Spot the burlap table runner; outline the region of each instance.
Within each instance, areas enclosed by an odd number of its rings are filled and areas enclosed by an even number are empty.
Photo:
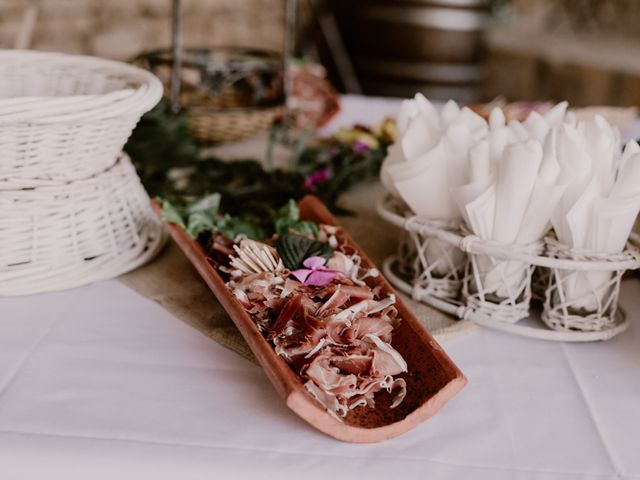
[[[120,277],[121,281],[144,296],[157,302],[179,319],[185,322],[220,344],[255,362],[252,353],[235,326],[209,289],[176,245],[170,240],[167,245],[157,258],[143,267]],[[379,218],[375,211],[375,203],[380,193],[380,184],[367,184],[360,187],[346,195],[341,205],[356,212],[355,216],[341,217],[337,219],[362,247],[376,264],[380,265],[384,258],[395,251],[400,232]],[[433,334],[441,338],[456,335],[470,328],[469,322],[457,322],[450,317],[402,295],[417,316]]]

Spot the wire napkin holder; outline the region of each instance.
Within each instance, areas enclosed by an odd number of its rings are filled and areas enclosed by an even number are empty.
[[[457,317],[462,321],[468,321],[487,327],[523,336],[547,340],[582,342],[609,339],[627,329],[628,323],[624,310],[618,306],[621,279],[625,271],[640,268],[640,252],[630,242],[622,253],[606,254],[576,250],[561,244],[553,237],[548,237],[542,242],[526,245],[505,245],[470,234],[459,225],[430,221],[415,216],[395,198],[387,196],[378,201],[377,210],[381,217],[405,232],[398,253],[386,259],[383,265],[384,273],[394,286],[417,300]],[[531,306],[535,291],[542,302],[541,320],[544,328],[531,325],[532,310]]]

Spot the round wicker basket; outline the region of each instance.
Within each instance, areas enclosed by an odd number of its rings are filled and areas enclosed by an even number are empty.
[[[199,142],[205,144],[235,141],[250,137],[266,130],[281,112],[284,101],[283,90],[283,61],[281,55],[266,50],[235,47],[219,47],[211,49],[191,48],[183,50],[180,71],[180,104],[186,111],[191,132]],[[174,65],[173,52],[166,50],[146,52],[133,61],[137,64],[148,69],[160,78],[165,87],[165,95],[170,98],[170,86]]]
[[[83,56],[16,50],[0,50],[0,190],[6,190],[55,185],[95,175],[113,166],[128,137],[142,115],[153,107],[162,97],[162,83],[148,71],[118,62]]]
[[[237,141],[254,136],[266,130],[273,122],[281,112],[283,108],[279,107],[232,108],[216,110],[205,107],[193,107],[188,110],[189,129],[199,142],[204,144]]]
[[[164,244],[164,229],[151,209],[149,199],[128,157],[123,153],[115,165],[106,171],[88,179],[71,182],[65,185],[12,191],[0,189],[0,295],[18,295],[69,288],[116,276],[140,265],[155,255]]]

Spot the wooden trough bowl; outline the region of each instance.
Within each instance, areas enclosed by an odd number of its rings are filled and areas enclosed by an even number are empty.
[[[342,422],[330,415],[307,391],[301,379],[278,354],[258,330],[254,322],[231,293],[224,281],[210,262],[200,244],[177,225],[169,224],[168,228],[172,237],[195,267],[227,312],[241,333],[276,390],[291,410],[317,429],[337,439],[349,442],[377,442],[389,439],[406,432],[433,415],[466,384],[466,378],[396,293],[396,305],[401,322],[393,331],[392,345],[404,358],[408,365],[408,372],[397,376],[406,380],[407,393],[403,402],[395,408],[389,408],[393,397],[384,391],[378,392],[375,397],[375,408],[357,408],[351,411]],[[299,204],[302,219],[336,226],[335,220],[320,200],[312,196],[306,196]],[[339,228],[338,241],[352,247],[362,258],[362,267],[372,268],[373,264],[347,233]],[[382,294],[395,293],[390,284],[380,275],[376,279],[382,286]],[[154,210],[161,216],[160,205],[154,202]]]

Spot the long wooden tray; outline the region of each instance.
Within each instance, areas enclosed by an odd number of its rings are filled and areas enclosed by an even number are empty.
[[[301,379],[276,352],[258,330],[254,322],[231,293],[214,267],[208,260],[202,247],[178,226],[169,223],[168,228],[171,235],[219,300],[243,336],[276,390],[291,410],[317,429],[337,439],[350,442],[377,442],[392,438],[413,428],[434,414],[466,384],[466,378],[398,296],[396,306],[402,321],[393,333],[392,345],[407,360],[408,372],[402,375],[407,384],[407,394],[403,402],[396,408],[389,408],[391,396],[384,392],[376,393],[376,408],[357,408],[351,411],[342,422],[335,419],[307,392]],[[299,204],[302,219],[336,226],[335,219],[317,197],[307,196]],[[352,247],[362,258],[362,265],[370,269],[374,265],[348,234],[340,229],[338,236],[340,241]],[[380,274],[379,279],[384,294],[394,292],[391,286]],[[154,210],[161,216],[160,206],[154,202]]]

